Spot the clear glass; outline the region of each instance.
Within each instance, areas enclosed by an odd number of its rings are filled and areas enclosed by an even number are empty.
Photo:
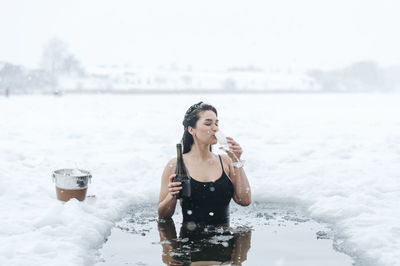
[[[233,154],[233,155],[235,159],[236,163],[234,163],[235,166],[240,167],[242,166],[242,164],[240,160],[239,160],[235,154],[231,149],[230,145],[227,141],[226,137],[222,131],[220,130],[218,131],[217,131],[215,135],[217,139],[219,146],[223,148],[226,151]]]
[[[217,131],[215,135],[217,139],[219,146],[221,147],[225,150],[229,150],[230,152],[230,147],[228,142],[227,141],[226,137],[223,132],[219,130],[220,131]]]

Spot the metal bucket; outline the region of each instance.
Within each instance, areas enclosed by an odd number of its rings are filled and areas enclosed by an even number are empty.
[[[60,169],[53,172],[52,176],[56,186],[56,192],[58,200],[64,201],[68,201],[72,198],[75,198],[82,202],[85,199],[87,190],[88,184],[91,180],[92,176],[89,171],[78,169]]]

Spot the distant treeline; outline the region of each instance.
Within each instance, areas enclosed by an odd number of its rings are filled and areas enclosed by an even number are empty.
[[[389,91],[400,90],[400,67],[381,68],[374,61],[364,61],[362,62],[358,62],[347,67],[330,71],[313,70],[306,73],[315,80],[316,84],[321,90],[338,91]]]
[[[51,90],[56,90],[58,83],[59,76],[78,77],[82,77],[85,73],[85,72],[78,59],[68,52],[67,44],[58,39],[51,39],[45,46],[41,58],[40,68],[36,69],[27,69],[26,67],[6,62],[0,62],[0,92],[17,94],[21,93],[44,92]]]
[[[380,91],[400,91],[400,67],[381,68],[374,61],[362,61],[343,68],[328,71],[318,70],[312,70],[305,73],[297,73],[274,71],[265,71],[264,69],[252,66],[230,68],[223,71],[218,71],[202,73],[189,69],[185,71],[178,70],[160,72],[154,71],[135,71],[130,69],[115,67],[110,68],[104,67],[100,72],[86,73],[78,59],[68,52],[67,46],[62,40],[52,39],[45,46],[42,53],[40,67],[36,69],[28,69],[23,66],[0,61],[0,94],[51,93],[134,93],[228,93],[299,92],[325,92]]]

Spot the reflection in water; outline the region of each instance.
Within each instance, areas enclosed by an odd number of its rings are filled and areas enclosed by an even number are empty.
[[[187,223],[181,228],[181,222],[175,223],[171,220],[157,222],[157,217],[154,211],[154,205],[134,205],[124,218],[120,221],[116,225],[100,253],[98,266],[133,265],[213,265],[217,264],[254,265],[327,266],[337,266],[366,265],[359,261],[355,261],[342,253],[336,252],[343,250],[342,240],[334,237],[334,231],[325,224],[320,224],[298,213],[289,205],[266,204],[254,202],[250,207],[242,208],[232,205],[230,227],[198,227],[194,224]],[[174,220],[182,220],[182,215],[178,212]],[[161,257],[159,250],[163,250]]]
[[[158,223],[158,230],[163,251],[162,254],[162,261],[168,265],[199,265],[232,264],[239,265],[247,259],[247,254],[250,248],[251,236],[251,230],[247,227],[232,228],[227,225],[215,226],[201,226],[189,223],[182,224],[179,239],[177,236],[175,225],[172,219],[160,220]]]

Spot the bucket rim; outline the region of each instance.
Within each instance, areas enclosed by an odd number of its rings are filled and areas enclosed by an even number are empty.
[[[66,177],[87,177],[91,178],[92,176],[90,172],[89,171],[77,168],[64,168],[60,169],[53,171],[53,177],[59,176]],[[75,175],[66,176],[63,172],[69,171],[73,171],[74,170],[78,170],[83,174]]]

